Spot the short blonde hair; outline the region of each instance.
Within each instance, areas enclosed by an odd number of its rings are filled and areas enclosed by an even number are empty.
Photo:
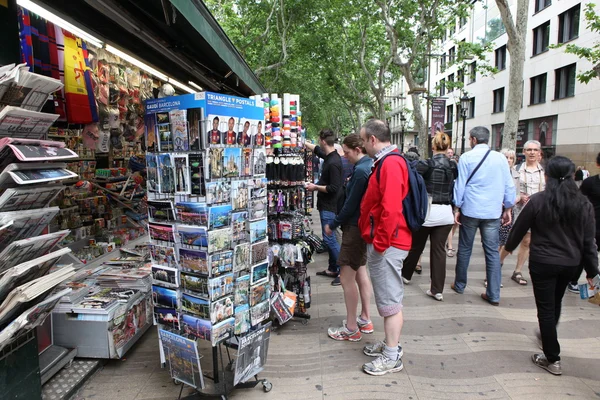
[[[438,131],[432,139],[432,148],[438,151],[446,151],[450,146],[450,139],[448,135],[442,132]]]
[[[513,150],[506,148],[504,148],[499,152],[506,157],[506,158],[511,157],[516,160],[516,152]]]

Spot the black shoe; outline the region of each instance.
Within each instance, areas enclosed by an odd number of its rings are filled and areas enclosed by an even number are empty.
[[[337,276],[331,283],[332,286],[337,286],[341,285],[341,281],[339,276]]]
[[[569,292],[579,294],[579,288],[577,284],[575,284],[569,283],[567,289]]]
[[[546,370],[554,375],[562,375],[561,364],[559,360],[551,364],[547,359],[544,354],[533,354],[532,359],[533,363],[539,367]]]

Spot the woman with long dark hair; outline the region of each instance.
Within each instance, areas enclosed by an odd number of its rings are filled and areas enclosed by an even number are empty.
[[[574,180],[575,166],[567,157],[555,156],[546,165],[546,190],[532,195],[514,224],[505,247],[508,252],[514,251],[528,230],[531,229],[531,238],[529,262],[530,274],[533,286],[543,350],[544,354],[533,354],[532,359],[533,363],[555,375],[561,375],[560,350],[556,328],[560,317],[562,300],[567,286],[578,267],[582,262],[591,286],[593,277],[598,274],[598,257],[595,239],[595,217],[593,207],[587,198],[580,193]]]

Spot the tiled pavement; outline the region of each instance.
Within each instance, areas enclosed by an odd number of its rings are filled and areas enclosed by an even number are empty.
[[[325,255],[319,255],[310,267],[312,279],[312,306],[309,310],[312,317],[307,326],[292,321],[274,332],[270,340],[268,363],[260,378],[268,378],[273,384],[272,392],[265,394],[260,388],[233,391],[231,399],[304,399],[562,399],[600,399],[600,308],[580,299],[574,294],[566,293],[559,333],[562,350],[563,376],[556,377],[534,366],[530,360],[531,354],[539,351],[534,334],[537,322],[531,286],[520,287],[509,279],[516,257],[508,258],[503,274],[504,287],[500,307],[492,307],[478,297],[483,290],[484,260],[481,247],[476,245],[469,273],[469,286],[462,296],[448,288],[454,277],[455,258],[449,258],[447,283],[443,302],[438,302],[424,295],[429,283],[427,252],[423,257],[423,275],[417,275],[406,289],[402,343],[404,350],[404,371],[377,378],[364,374],[359,367],[370,358],[362,354],[362,345],[383,338],[383,322],[372,305],[371,309],[376,331],[357,343],[335,342],[326,336],[327,327],[339,325],[345,314],[341,287],[331,287],[329,278],[315,277],[314,273],[326,265]],[[173,384],[167,371],[160,368],[156,330],[152,328],[122,361],[110,361],[80,390],[75,399],[129,400],[138,399],[177,399],[180,387]],[[212,368],[207,356],[202,365],[204,369]],[[184,395],[192,392],[184,388]]]

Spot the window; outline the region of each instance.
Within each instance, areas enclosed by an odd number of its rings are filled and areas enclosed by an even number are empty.
[[[576,76],[576,64],[572,64],[556,70],[555,71],[555,94],[554,99],[556,100],[574,96]]]
[[[580,3],[574,7],[559,15],[559,26],[558,43],[564,43],[574,39],[578,37],[579,30],[580,8]]]
[[[451,92],[455,89],[454,84],[454,80],[455,76],[454,74],[450,74],[448,77],[448,83],[450,83],[451,84],[448,89],[449,92]]]
[[[544,9],[552,4],[551,1],[552,0],[535,0],[535,11],[536,13]]]
[[[446,69],[446,56],[447,55],[443,54],[440,59],[440,68],[441,72],[444,72]]]
[[[495,50],[495,67],[499,70],[505,70],[506,68],[506,45],[505,45]]]
[[[447,38],[447,30],[445,29],[442,34],[442,42],[446,42]]]
[[[474,97],[470,99],[470,102],[468,114],[468,118],[474,118],[475,116],[475,97]]]
[[[464,73],[463,69],[459,69],[457,72],[457,82],[459,82],[463,84],[464,86]]]
[[[449,49],[448,53],[449,63],[452,64],[456,61],[456,49],[453,45],[453,47]]]
[[[493,112],[495,113],[504,112],[504,95],[505,89],[503,88],[499,88],[501,89],[494,90],[493,93]]]
[[[447,123],[451,124],[453,121],[453,112],[454,108],[453,105],[448,105],[446,108],[446,118],[447,116],[446,123]]]
[[[444,96],[446,93],[446,88],[445,79],[441,79],[439,83],[439,90],[440,96]]]
[[[533,56],[537,55],[544,52],[548,50],[549,43],[550,25],[549,21],[533,29]]]
[[[547,74],[542,74],[535,77],[531,78],[531,86],[530,101],[530,105],[545,103],[546,93],[546,88]]]
[[[469,66],[469,83],[472,83],[476,81],[476,62],[472,62]]]
[[[459,27],[462,28],[467,24],[467,17],[461,16],[459,19]]]

